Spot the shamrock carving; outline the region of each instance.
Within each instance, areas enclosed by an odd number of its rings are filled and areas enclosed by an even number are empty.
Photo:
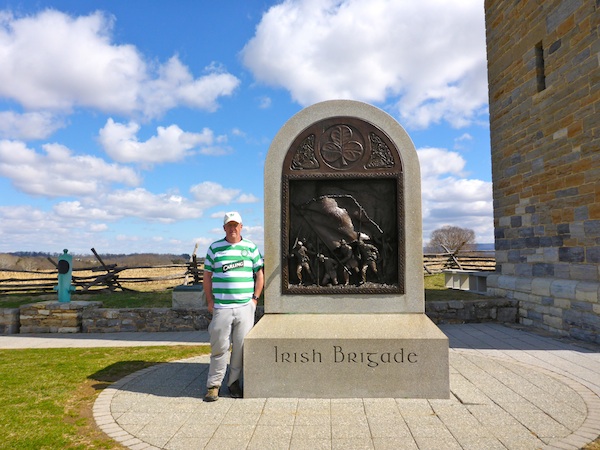
[[[364,151],[362,144],[356,140],[353,140],[353,131],[349,126],[343,125],[334,126],[330,133],[330,140],[323,145],[321,149],[321,154],[324,161],[333,168],[343,169],[360,159]]]

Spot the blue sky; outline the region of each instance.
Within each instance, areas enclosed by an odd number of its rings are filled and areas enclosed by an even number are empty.
[[[493,243],[492,196],[483,0],[290,0],[286,1],[130,0],[0,1],[0,252],[33,251],[88,253],[93,246],[99,253],[191,253],[198,242],[198,253],[203,256],[209,243],[223,236],[222,219],[224,211],[239,210],[244,220],[244,235],[263,247],[263,166],[270,142],[283,124],[302,109],[320,101],[342,98],[368,102],[391,114],[405,128],[415,144],[421,164],[424,242],[440,226],[453,225],[474,229],[478,243]]]

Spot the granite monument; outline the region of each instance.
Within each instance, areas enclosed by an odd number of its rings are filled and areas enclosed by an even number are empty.
[[[315,104],[297,113],[280,129],[270,146],[265,165],[265,314],[246,338],[244,350],[244,397],[342,398],[347,397],[449,398],[448,339],[424,313],[420,171],[419,163],[413,143],[401,125],[384,111],[364,103],[345,100],[334,100]]]

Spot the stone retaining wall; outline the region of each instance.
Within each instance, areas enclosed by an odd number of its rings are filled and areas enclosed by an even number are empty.
[[[20,313],[19,308],[0,308],[0,335],[5,334],[16,334],[19,332],[20,324]]]
[[[519,301],[503,298],[490,298],[482,297],[481,300],[426,301],[425,303],[425,311],[428,317],[436,324],[455,323],[478,323],[487,322],[510,323],[517,323],[518,317]]]
[[[207,309],[188,310],[165,308],[147,308],[113,309],[98,308],[86,310],[82,317],[82,332],[87,333],[114,332],[151,332],[206,330],[210,321]]]
[[[12,309],[0,309],[0,334],[35,333],[68,333],[153,332],[206,330],[210,321],[210,315],[206,309],[140,308],[102,308],[102,302],[72,302],[68,303],[48,302],[39,302]],[[503,323],[517,321],[518,311],[518,300],[481,297],[481,300],[469,301],[458,300],[450,301],[426,302],[426,314],[436,323],[467,323],[492,321]],[[257,307],[256,320],[260,319],[264,313],[264,307]]]
[[[101,302],[82,301],[61,302],[51,301],[47,301],[24,305],[20,307],[20,333],[77,333],[81,331],[82,314],[89,309],[96,309],[103,305]]]

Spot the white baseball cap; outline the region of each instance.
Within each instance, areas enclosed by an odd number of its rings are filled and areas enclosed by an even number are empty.
[[[234,211],[230,212],[225,213],[224,220],[224,226],[228,223],[233,221],[241,224],[242,223],[242,219],[239,213]]]

